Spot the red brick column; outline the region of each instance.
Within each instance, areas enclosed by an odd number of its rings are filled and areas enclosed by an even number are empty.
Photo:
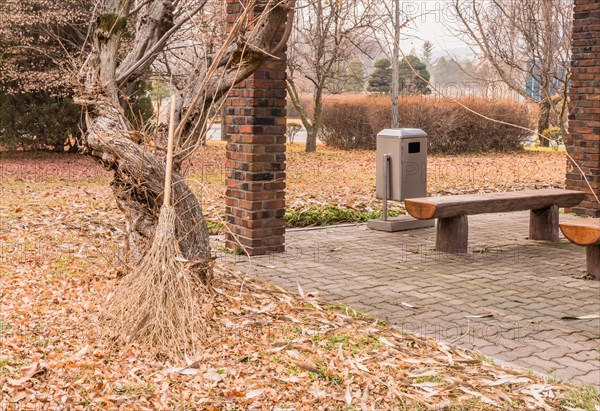
[[[237,85],[231,92],[226,103],[227,116],[226,123],[228,139],[226,158],[227,177],[226,208],[228,231],[226,235],[226,246],[231,249],[245,248],[251,256],[284,251],[285,173],[286,88],[285,83],[286,55],[284,50],[277,56],[280,60],[272,59],[263,64],[252,76]],[[241,9],[240,0],[227,0],[228,23],[233,23]]]
[[[600,206],[592,193],[600,198],[600,2],[596,0],[575,0],[573,32],[571,84],[569,110],[569,133],[566,145],[568,152],[579,165],[587,178],[591,187],[589,187],[578,168],[568,161],[566,177],[566,184],[567,188],[584,191],[588,193],[584,202],[571,210],[576,213],[600,217]]]

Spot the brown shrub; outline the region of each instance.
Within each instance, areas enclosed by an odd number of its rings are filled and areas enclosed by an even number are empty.
[[[429,136],[429,151],[435,153],[457,153],[495,151],[508,151],[520,148],[531,133],[515,127],[494,122],[481,117],[452,102],[424,96],[413,96],[400,98],[400,127],[422,128]],[[376,145],[376,136],[379,131],[389,127],[391,120],[391,106],[388,96],[358,96],[354,95],[326,101],[323,112],[321,132],[319,138],[328,145],[343,149],[374,149]],[[481,98],[470,97],[460,100],[465,106],[487,117],[528,128],[533,126],[533,117],[528,105],[507,100],[491,101]]]
[[[300,103],[303,108],[307,113],[310,117],[312,115],[313,107],[313,103],[311,94],[303,93],[299,95],[300,99]],[[287,117],[291,119],[299,119],[300,116],[294,105],[288,95],[286,105]]]

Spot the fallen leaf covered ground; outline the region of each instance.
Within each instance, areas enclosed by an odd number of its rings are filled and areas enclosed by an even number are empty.
[[[302,144],[288,145],[286,195],[288,209],[300,211],[316,206],[332,205],[357,210],[381,210],[381,201],[375,198],[375,153],[371,151],[344,151],[322,147],[315,153],[304,153]],[[565,154],[561,152],[545,152],[524,151],[516,153],[495,153],[476,155],[448,156],[430,156],[428,163],[428,195],[443,195],[498,191],[510,191],[534,188],[563,187],[566,162]],[[12,155],[4,155],[0,169],[3,177],[12,181],[64,184],[76,181],[90,187],[99,186],[109,203],[111,199],[108,184],[111,175],[87,157],[52,154],[35,154],[19,153]],[[210,141],[207,146],[201,147],[193,161],[185,167],[191,185],[203,205],[208,221],[219,221],[224,213],[225,183],[226,175],[224,142]],[[391,206],[402,210],[401,204],[397,203]]]
[[[106,300],[121,280],[113,264],[119,254],[123,236],[122,219],[112,199],[109,186],[110,175],[85,157],[20,154],[1,158],[2,178],[0,219],[0,410],[27,409],[75,410],[252,409],[330,410],[335,409],[445,409],[464,410],[509,409],[575,409],[581,406],[584,389],[545,381],[535,376],[498,365],[480,356],[401,332],[380,321],[347,308],[329,305],[302,289],[297,297],[272,285],[221,268],[215,285],[214,310],[209,341],[203,352],[183,364],[165,362],[138,346],[115,349],[104,341],[101,317]],[[366,152],[345,153],[330,151],[307,157],[294,148],[289,156],[289,201],[300,206],[313,202],[375,208],[373,154]],[[496,167],[492,156],[433,157],[431,165],[458,167],[461,171],[433,181],[429,187],[436,193],[561,185],[564,162],[561,154],[524,153],[497,156],[505,165]],[[202,173],[197,162],[192,169],[208,215],[216,218],[222,208],[222,167]],[[205,168],[222,160],[222,145],[214,143],[200,153]],[[482,185],[479,176],[465,178],[465,170],[488,170],[489,183]],[[520,173],[516,179],[501,180],[507,169]]]

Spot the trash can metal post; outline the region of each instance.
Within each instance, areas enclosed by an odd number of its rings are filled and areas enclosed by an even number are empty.
[[[390,168],[391,158],[390,154],[384,154],[384,176],[385,186],[383,202],[383,215],[382,217],[383,221],[387,221],[388,217],[388,203],[390,183],[389,181],[390,177]]]

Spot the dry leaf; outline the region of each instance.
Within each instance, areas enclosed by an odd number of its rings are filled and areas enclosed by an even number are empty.
[[[263,395],[264,391],[262,389],[259,389],[248,392],[245,396],[245,397],[249,399],[257,397]]]

